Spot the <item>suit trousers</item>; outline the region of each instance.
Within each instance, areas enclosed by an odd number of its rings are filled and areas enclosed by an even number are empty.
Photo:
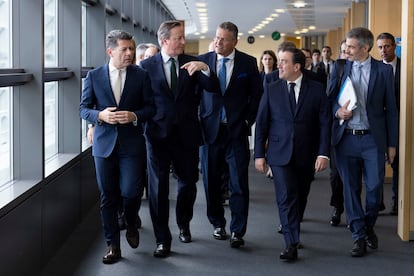
[[[335,148],[336,159],[339,172],[343,182],[344,194],[345,211],[354,242],[355,241],[366,237],[366,227],[374,227],[378,216],[381,193],[381,188],[384,182],[385,170],[385,152],[379,150],[371,134],[361,135],[344,134],[341,141]],[[364,177],[365,187],[365,211],[361,201],[362,183],[362,177]]]
[[[296,244],[300,242],[300,222],[302,221],[312,180],[314,179],[314,169],[313,164],[303,164],[297,163],[295,158],[292,158],[288,164],[284,166],[277,166],[271,165],[272,170],[276,196],[276,199],[279,212],[279,216],[286,245]]]
[[[343,184],[343,183],[337,168],[336,159],[334,148],[333,147],[331,151],[330,162],[330,176],[331,194],[330,205],[338,209],[338,210],[341,214],[344,210]]]
[[[123,209],[127,225],[136,225],[137,221],[137,211],[141,203],[142,190],[145,180],[145,162],[144,155],[140,156],[132,156],[128,155],[127,149],[124,150],[117,144],[110,156],[106,158],[98,157],[94,157],[98,187],[100,192],[100,205],[101,215],[104,231],[104,235],[107,245],[120,246],[120,236],[117,211],[120,205]],[[144,144],[141,148],[145,149]]]
[[[248,169],[250,154],[249,146],[247,137],[243,137],[235,139],[230,138],[227,127],[223,124],[219,130],[218,137],[214,143],[202,146],[200,150],[201,154],[201,161],[207,205],[207,215],[210,222],[214,227],[225,227],[226,221],[224,214],[224,208],[222,204],[222,193],[221,187],[223,171],[227,163],[229,174],[229,205],[231,212],[231,216],[230,231],[242,236],[246,233],[249,202]]]
[[[169,176],[171,163],[173,165],[174,171],[177,176],[177,182],[176,222],[179,228],[189,227],[190,222],[193,216],[193,207],[195,202],[197,190],[196,185],[199,174],[198,166],[199,160],[199,145],[195,143],[190,145],[183,142],[180,135],[183,135],[175,126],[170,134],[167,138],[161,139],[147,139],[147,164],[148,168],[149,208],[157,244],[171,244],[171,234],[169,226]]]

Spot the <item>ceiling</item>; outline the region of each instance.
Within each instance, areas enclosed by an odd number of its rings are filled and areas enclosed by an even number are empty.
[[[353,2],[363,2],[367,0],[161,0],[177,19],[185,21],[187,39],[210,39],[214,38],[216,29],[221,22],[228,21],[235,23],[238,27],[240,36],[269,36],[276,31],[283,35],[294,36],[302,36],[323,34],[330,30],[336,29],[342,26],[344,17]],[[304,7],[294,7],[293,2],[297,4],[305,3]],[[263,24],[260,28],[259,24]]]

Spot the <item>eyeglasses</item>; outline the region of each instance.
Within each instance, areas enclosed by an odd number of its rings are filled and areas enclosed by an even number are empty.
[[[225,38],[215,37],[214,39],[215,41],[220,43],[221,42],[230,42],[234,40],[233,38]]]

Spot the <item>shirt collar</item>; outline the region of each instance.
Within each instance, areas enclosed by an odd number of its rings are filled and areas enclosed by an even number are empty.
[[[176,57],[169,56],[162,51],[161,50],[161,54],[164,64],[167,64],[169,62],[170,58],[174,58],[176,62],[178,59],[177,55]]]
[[[300,87],[301,85],[302,80],[303,78],[303,74],[299,74],[301,75],[294,81],[287,81],[287,85],[289,86],[289,83],[293,82],[295,83],[295,87]]]
[[[235,49],[233,49],[232,53],[225,57],[228,58],[229,60],[233,60],[235,55]],[[217,54],[217,60],[220,60],[224,58],[224,56],[219,54]]]
[[[365,66],[371,63],[371,56],[368,56],[368,58],[362,62],[354,61],[353,66],[357,66],[362,65],[363,67],[367,67]]]
[[[395,56],[393,60],[390,62],[388,62],[384,60],[383,59],[383,63],[387,64],[391,64],[394,68],[396,66],[397,62],[397,56]]]
[[[121,70],[122,72],[126,70],[126,68],[123,68],[119,69],[114,66],[113,65],[110,61],[109,63],[109,72],[111,72],[111,73],[118,70]]]

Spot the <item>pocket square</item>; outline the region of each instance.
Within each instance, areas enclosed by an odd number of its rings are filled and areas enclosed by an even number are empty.
[[[244,78],[248,76],[248,74],[246,73],[240,73],[237,77],[237,79]]]

